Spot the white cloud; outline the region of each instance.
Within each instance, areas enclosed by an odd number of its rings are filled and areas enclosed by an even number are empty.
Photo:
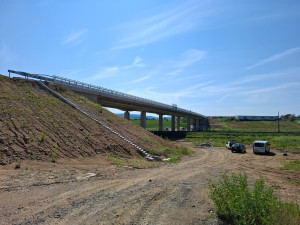
[[[87,80],[94,81],[99,79],[110,78],[118,75],[118,73],[120,70],[120,68],[118,67],[105,67],[103,68],[102,68],[100,72],[97,74],[89,78],[87,78]]]
[[[159,92],[155,91],[153,87],[151,87],[140,89],[132,90],[127,93],[131,93],[130,94],[142,97],[156,101],[168,104],[176,103],[180,102],[180,98],[198,98],[198,92],[202,86],[203,87],[215,81],[209,81],[207,82],[198,84],[182,89],[180,89],[174,92],[168,92],[170,93],[164,92]]]
[[[135,80],[134,80],[129,83],[137,83],[141,82],[145,80],[147,80],[151,78],[148,74],[147,76],[144,76]]]
[[[295,47],[297,48],[292,48],[284,51],[280,53],[273,55],[265,59],[261,60],[254,64],[245,68],[247,70],[255,68],[266,64],[280,59],[284,57],[288,56],[297,52],[300,51],[300,47]]]
[[[287,82],[289,83],[284,83],[280,85],[276,86],[269,87],[267,88],[263,88],[252,90],[246,91],[241,93],[241,94],[248,95],[255,95],[268,94],[266,93],[270,94],[276,91],[284,89],[296,88],[300,88],[300,82]]]
[[[173,63],[176,65],[172,66],[176,69],[173,71],[166,74],[169,76],[175,76],[179,74],[186,68],[201,60],[205,57],[206,53],[206,52],[195,49],[191,49],[183,53],[182,58],[180,61]]]
[[[189,1],[182,4],[176,7],[164,12],[145,19],[140,19],[139,22],[133,22],[122,26],[123,29],[126,30],[126,34],[131,34],[118,41],[114,47],[116,49],[128,48],[132,47],[139,46],[151,43],[182,33],[189,31],[194,28],[198,26],[202,22],[204,22],[203,18],[207,17],[210,13],[210,12],[202,8],[202,4],[198,1]]]
[[[146,65],[142,63],[142,58],[138,56],[136,56],[132,65],[135,67],[143,67]]]
[[[77,45],[81,43],[85,40],[85,37],[88,31],[88,29],[80,29],[82,30],[75,31],[69,34],[63,38],[63,44],[72,44]]]
[[[120,74],[120,72],[129,71],[127,70],[139,67],[144,67],[145,65],[145,64],[141,62],[143,61],[141,57],[137,56],[136,56],[133,61],[130,65],[122,66],[117,66],[105,67],[101,69],[99,73],[87,79],[88,80],[94,81],[98,79],[102,79],[114,77]],[[142,81],[150,78],[150,76],[147,76],[133,81],[134,83]]]
[[[137,56],[136,56],[131,65],[125,66],[123,67],[126,69],[132,68],[135,67],[144,67],[145,65],[145,64],[141,62],[143,61],[141,57]]]

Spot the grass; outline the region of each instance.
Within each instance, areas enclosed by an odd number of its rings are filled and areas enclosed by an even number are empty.
[[[194,151],[187,149],[189,148],[183,147],[171,148],[160,144],[146,137],[141,137],[140,139],[148,143],[152,144],[153,148],[151,149],[146,149],[145,151],[150,154],[152,155],[159,156],[163,156],[171,159],[167,162],[175,163],[180,161],[183,156],[194,154]]]
[[[159,127],[159,120],[146,120],[146,129],[150,131],[158,131]],[[167,126],[170,131],[171,128],[171,122],[172,121],[168,120],[169,121],[163,120],[163,129],[165,130]],[[140,120],[129,120],[133,123],[139,126],[140,126]],[[180,126],[180,127],[184,127],[186,131],[187,124],[181,121]],[[177,124],[176,122],[176,126],[177,128]]]
[[[212,129],[212,130],[217,131],[242,131],[247,132],[245,131],[252,132],[277,132],[278,130],[278,121],[230,121],[216,120],[212,120],[214,121],[210,121]],[[297,122],[299,121],[281,121],[279,122],[280,128],[280,132],[300,132],[300,123]]]
[[[55,145],[52,149],[51,147],[51,155],[52,159],[51,157],[51,162],[56,163],[57,159],[57,153],[56,155],[58,145],[56,143]]]
[[[289,170],[300,171],[300,161],[296,160],[295,161],[291,161],[285,164],[281,169],[284,170]]]
[[[95,109],[98,113],[102,113],[103,109],[101,105],[97,103],[95,103],[86,98],[82,96],[79,96],[78,99],[79,103],[83,103],[83,102],[87,104],[89,106]]]
[[[46,135],[44,131],[41,133],[40,141],[39,139],[40,143],[43,143],[46,139]]]
[[[190,155],[194,154],[194,151],[190,150],[189,149],[185,147],[179,148],[172,148],[164,146],[160,146],[159,149],[153,149],[147,150],[145,151],[153,155],[159,156],[163,156],[167,158],[170,158],[169,163],[176,163],[180,161],[183,156]]]
[[[245,144],[251,144],[255,141],[260,140],[264,140],[269,141],[272,147],[279,149],[300,149],[300,134],[276,133],[265,133],[267,134],[259,133],[230,133],[200,132],[197,133],[193,132],[187,133],[186,139],[187,137],[189,141],[191,141],[195,144],[207,142],[212,142],[214,146],[219,147],[224,147],[227,142],[232,139],[235,139],[237,142]]]
[[[299,224],[300,220],[300,209],[298,205],[294,203],[288,203],[280,201],[274,194],[273,188],[265,186],[264,181],[262,178],[256,180],[253,189],[249,187],[246,173],[240,173],[238,174],[233,174],[230,176],[226,174],[223,174],[221,179],[216,182],[209,181],[209,187],[210,191],[209,196],[215,204],[217,216],[221,219],[229,224]]]

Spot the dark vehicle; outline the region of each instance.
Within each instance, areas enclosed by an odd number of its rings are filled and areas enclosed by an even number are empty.
[[[232,145],[231,150],[233,152],[247,153],[246,152],[246,148],[243,144],[237,143],[236,143]]]

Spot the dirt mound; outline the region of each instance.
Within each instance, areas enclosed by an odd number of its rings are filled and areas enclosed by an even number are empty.
[[[0,164],[4,165],[10,163],[22,160],[28,160],[55,161],[60,158],[71,158],[90,157],[99,154],[111,154],[132,157],[137,157],[138,153],[134,147],[110,132],[99,124],[56,98],[52,95],[40,89],[37,84],[33,81],[16,78],[10,78],[0,75]],[[71,91],[59,86],[53,85],[49,85],[55,90],[95,118],[104,122],[110,127],[140,146],[146,150],[164,151],[162,150],[167,147],[172,148],[180,148],[174,144],[158,137],[101,107],[100,105],[93,103]]]

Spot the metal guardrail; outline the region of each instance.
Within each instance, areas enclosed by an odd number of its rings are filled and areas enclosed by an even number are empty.
[[[43,81],[46,81],[58,84],[65,86],[71,86],[92,92],[96,94],[107,94],[113,97],[120,98],[128,101],[128,100],[150,105],[156,107],[162,108],[165,110],[171,111],[179,113],[182,113],[186,115],[190,115],[192,117],[198,117],[207,118],[204,115],[180,108],[175,105],[169,105],[151,100],[124,93],[105,88],[99,86],[93,85],[78,81],[58,76],[54,75],[37,74],[33,74],[25,72],[10,70],[7,71],[10,73],[12,73],[24,76],[27,78],[29,77]]]

